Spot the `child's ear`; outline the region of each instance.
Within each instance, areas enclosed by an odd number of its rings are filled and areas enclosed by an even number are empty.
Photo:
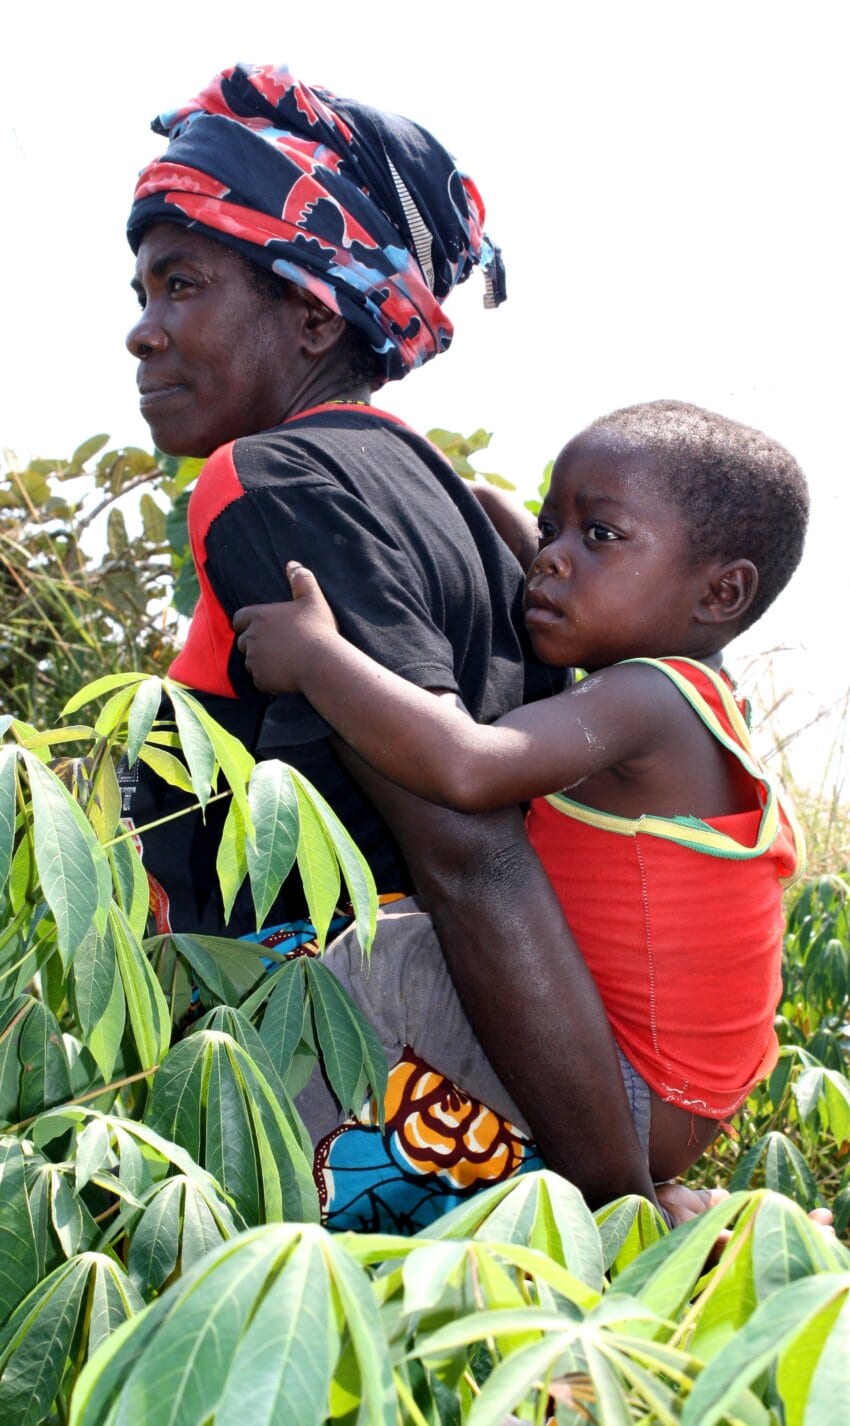
[[[705,624],[717,624],[738,621],[752,605],[758,586],[758,572],[752,561],[741,559],[711,566],[708,572],[708,578],[696,611],[697,622]]]

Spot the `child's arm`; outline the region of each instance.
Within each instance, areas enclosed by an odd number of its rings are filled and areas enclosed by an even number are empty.
[[[523,801],[577,783],[591,774],[647,751],[658,743],[660,685],[665,684],[641,666],[603,670],[567,692],[511,712],[492,726],[476,724],[450,695],[436,698],[373,661],[337,634],[334,617],[312,574],[302,566],[287,566],[294,603],[253,606],[237,611],[233,622],[248,669],[258,687],[269,692],[302,691],[342,738],[379,772],[424,797],[462,811],[483,811]]]

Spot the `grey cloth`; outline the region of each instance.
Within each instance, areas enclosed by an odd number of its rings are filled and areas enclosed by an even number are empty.
[[[430,917],[420,909],[417,898],[409,897],[381,908],[370,959],[366,961],[354,930],[341,934],[326,951],[324,961],[379,1034],[389,1067],[396,1064],[405,1045],[430,1066],[456,1084],[466,1095],[482,1102],[530,1137],[528,1125],[495,1073],[476,1038],[452,982]],[[342,1121],[339,1108],[318,1069],[295,1101],[314,1145]]]
[[[496,1074],[474,1034],[452,982],[430,917],[421,910],[416,897],[409,897],[381,908],[370,960],[366,961],[354,930],[346,931],[329,946],[324,961],[376,1030],[391,1068],[397,1061],[406,1045],[432,1068],[447,1077],[468,1096],[483,1103],[531,1138],[529,1126]],[[342,1122],[341,1111],[318,1068],[295,1101],[315,1145]],[[617,1048],[631,1111],[642,1149],[648,1155],[650,1120],[650,1088]]]
[[[618,1046],[617,1051],[629,1105],[640,1145],[645,1158],[649,1158],[649,1142],[651,1122],[651,1094],[649,1086],[626,1058]]]

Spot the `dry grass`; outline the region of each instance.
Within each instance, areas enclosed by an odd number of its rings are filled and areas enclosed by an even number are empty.
[[[754,714],[754,737],[761,756],[778,773],[792,801],[806,837],[808,853],[807,874],[812,877],[846,871],[850,864],[850,689],[816,707],[809,697],[804,704],[788,685],[785,649],[774,649],[751,658],[740,671],[742,688],[752,697]]]

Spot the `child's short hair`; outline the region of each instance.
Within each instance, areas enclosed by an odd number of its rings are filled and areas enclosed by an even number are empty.
[[[694,560],[748,558],[758,570],[758,589],[752,605],[737,627],[737,632],[748,627],[762,615],[784,587],[801,558],[809,511],[808,488],[801,468],[786,449],[760,431],[694,405],[674,400],[662,400],[620,409],[596,420],[586,430],[603,433],[615,446],[648,454],[668,483],[670,494],[686,518]]]

